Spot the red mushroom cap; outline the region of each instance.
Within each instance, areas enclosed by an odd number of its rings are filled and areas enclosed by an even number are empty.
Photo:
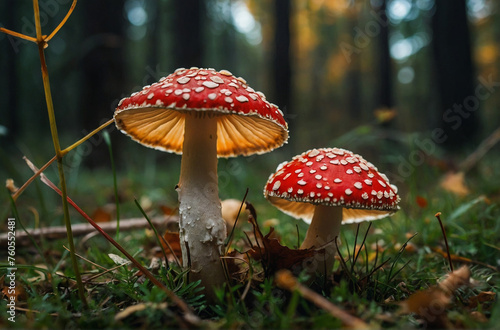
[[[217,146],[218,156],[226,157],[267,152],[284,144],[288,138],[287,124],[279,107],[265,100],[265,95],[252,89],[243,78],[237,78],[228,71],[222,70],[192,68],[190,69],[179,69],[159,81],[120,101],[114,115],[116,125],[123,132],[142,144],[154,148],[177,153],[182,153],[184,126],[184,117],[187,112],[195,112],[200,116],[217,116]]]
[[[308,222],[312,219],[315,205],[319,204],[344,207],[343,214],[343,223],[350,223],[378,219],[390,215],[399,209],[398,205],[399,199],[396,186],[390,184],[386,176],[378,171],[375,166],[361,157],[347,150],[336,148],[322,148],[309,150],[295,157],[289,162],[285,162],[279,165],[276,172],[269,177],[264,190],[265,197],[274,205],[286,213],[297,218],[301,218]]]

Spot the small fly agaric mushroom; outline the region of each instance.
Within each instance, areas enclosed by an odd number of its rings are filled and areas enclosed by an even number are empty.
[[[221,215],[221,205],[218,194],[217,157],[228,157],[267,152],[284,144],[288,137],[287,125],[279,108],[268,102],[263,94],[252,89],[243,78],[237,78],[226,70],[202,69],[197,68],[185,69],[181,68],[150,86],[145,86],[143,90],[121,100],[114,114],[116,126],[123,132],[139,143],[160,150],[182,154],[180,178],[177,188],[179,197],[180,235],[184,266],[190,268],[190,280],[202,279],[202,285],[208,288],[222,284],[224,280],[224,275],[219,258],[223,251],[223,245],[226,235],[225,223]]]
[[[399,209],[398,205],[399,199],[396,186],[390,184],[386,176],[378,171],[375,166],[361,157],[347,150],[336,148],[322,148],[309,150],[295,157],[289,162],[285,162],[279,165],[276,172],[269,177],[264,190],[265,197],[274,205],[285,213],[294,217],[299,218],[310,224],[301,248],[325,247],[324,264],[328,275],[333,265],[335,254],[334,240],[339,234],[341,224],[375,220],[391,215]]]

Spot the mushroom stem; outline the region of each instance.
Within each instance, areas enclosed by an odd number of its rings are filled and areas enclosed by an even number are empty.
[[[180,177],[178,186],[179,210],[179,221],[180,237],[183,261],[183,267],[190,267],[189,280],[194,281],[201,280],[201,285],[205,287],[206,294],[210,298],[214,287],[220,287],[225,279],[220,257],[223,252],[224,242],[226,235],[226,228],[221,212],[221,205],[218,193],[217,158],[217,119],[202,113],[187,114],[185,116],[185,127]]]
[[[305,249],[313,247],[320,248],[324,246],[325,251],[324,255],[319,253],[316,257],[314,261],[309,268],[311,271],[318,272],[324,272],[325,269],[327,275],[331,273],[336,254],[335,241],[335,237],[339,235],[342,221],[342,207],[334,206],[316,205],[313,217],[310,225],[307,231],[306,236],[300,248]]]

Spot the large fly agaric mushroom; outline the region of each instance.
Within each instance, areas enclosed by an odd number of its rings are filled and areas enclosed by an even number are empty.
[[[226,235],[225,223],[221,215],[221,206],[218,193],[217,158],[268,152],[284,144],[288,137],[287,125],[279,108],[268,102],[263,94],[252,89],[243,78],[237,78],[226,70],[202,69],[197,68],[185,69],[181,68],[150,86],[145,86],[141,91],[121,100],[114,114],[116,126],[123,132],[139,143],[160,150],[182,154],[180,178],[177,188],[179,197],[180,235],[184,266],[190,268],[190,280],[202,279],[202,285],[208,288],[222,284],[224,280],[224,275],[220,260]]]
[[[339,234],[341,224],[375,220],[391,215],[399,209],[398,205],[399,199],[396,186],[390,184],[386,176],[378,171],[375,166],[358,155],[346,150],[337,148],[322,148],[309,150],[295,157],[289,162],[285,162],[279,165],[276,172],[270,176],[265,186],[264,195],[270,202],[285,213],[294,217],[299,218],[310,224],[301,247],[303,249],[314,247],[318,248],[325,247],[324,263],[327,274],[331,271],[336,253],[334,240]]]

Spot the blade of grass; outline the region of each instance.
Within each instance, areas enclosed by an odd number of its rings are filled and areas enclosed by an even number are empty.
[[[109,153],[110,155],[111,167],[113,175],[113,183],[115,199],[116,211],[116,220],[117,224],[116,229],[116,239],[119,239],[120,219],[120,206],[117,185],[117,179],[115,166],[112,148],[111,141],[109,135],[110,134],[106,131],[103,132],[103,137],[108,147]]]
[[[446,248],[448,260],[449,261],[450,271],[453,272],[454,270],[452,261],[449,249],[446,232],[443,224],[440,217],[441,213],[442,212],[439,212],[435,214],[435,215],[440,225],[444,240]]]
[[[246,200],[249,190],[249,188],[247,188],[244,195],[239,209],[230,234],[226,240],[225,244],[226,246],[225,256],[226,254],[227,256],[230,247],[232,243],[234,236],[234,232],[237,225],[237,222],[238,220],[244,204]]]

